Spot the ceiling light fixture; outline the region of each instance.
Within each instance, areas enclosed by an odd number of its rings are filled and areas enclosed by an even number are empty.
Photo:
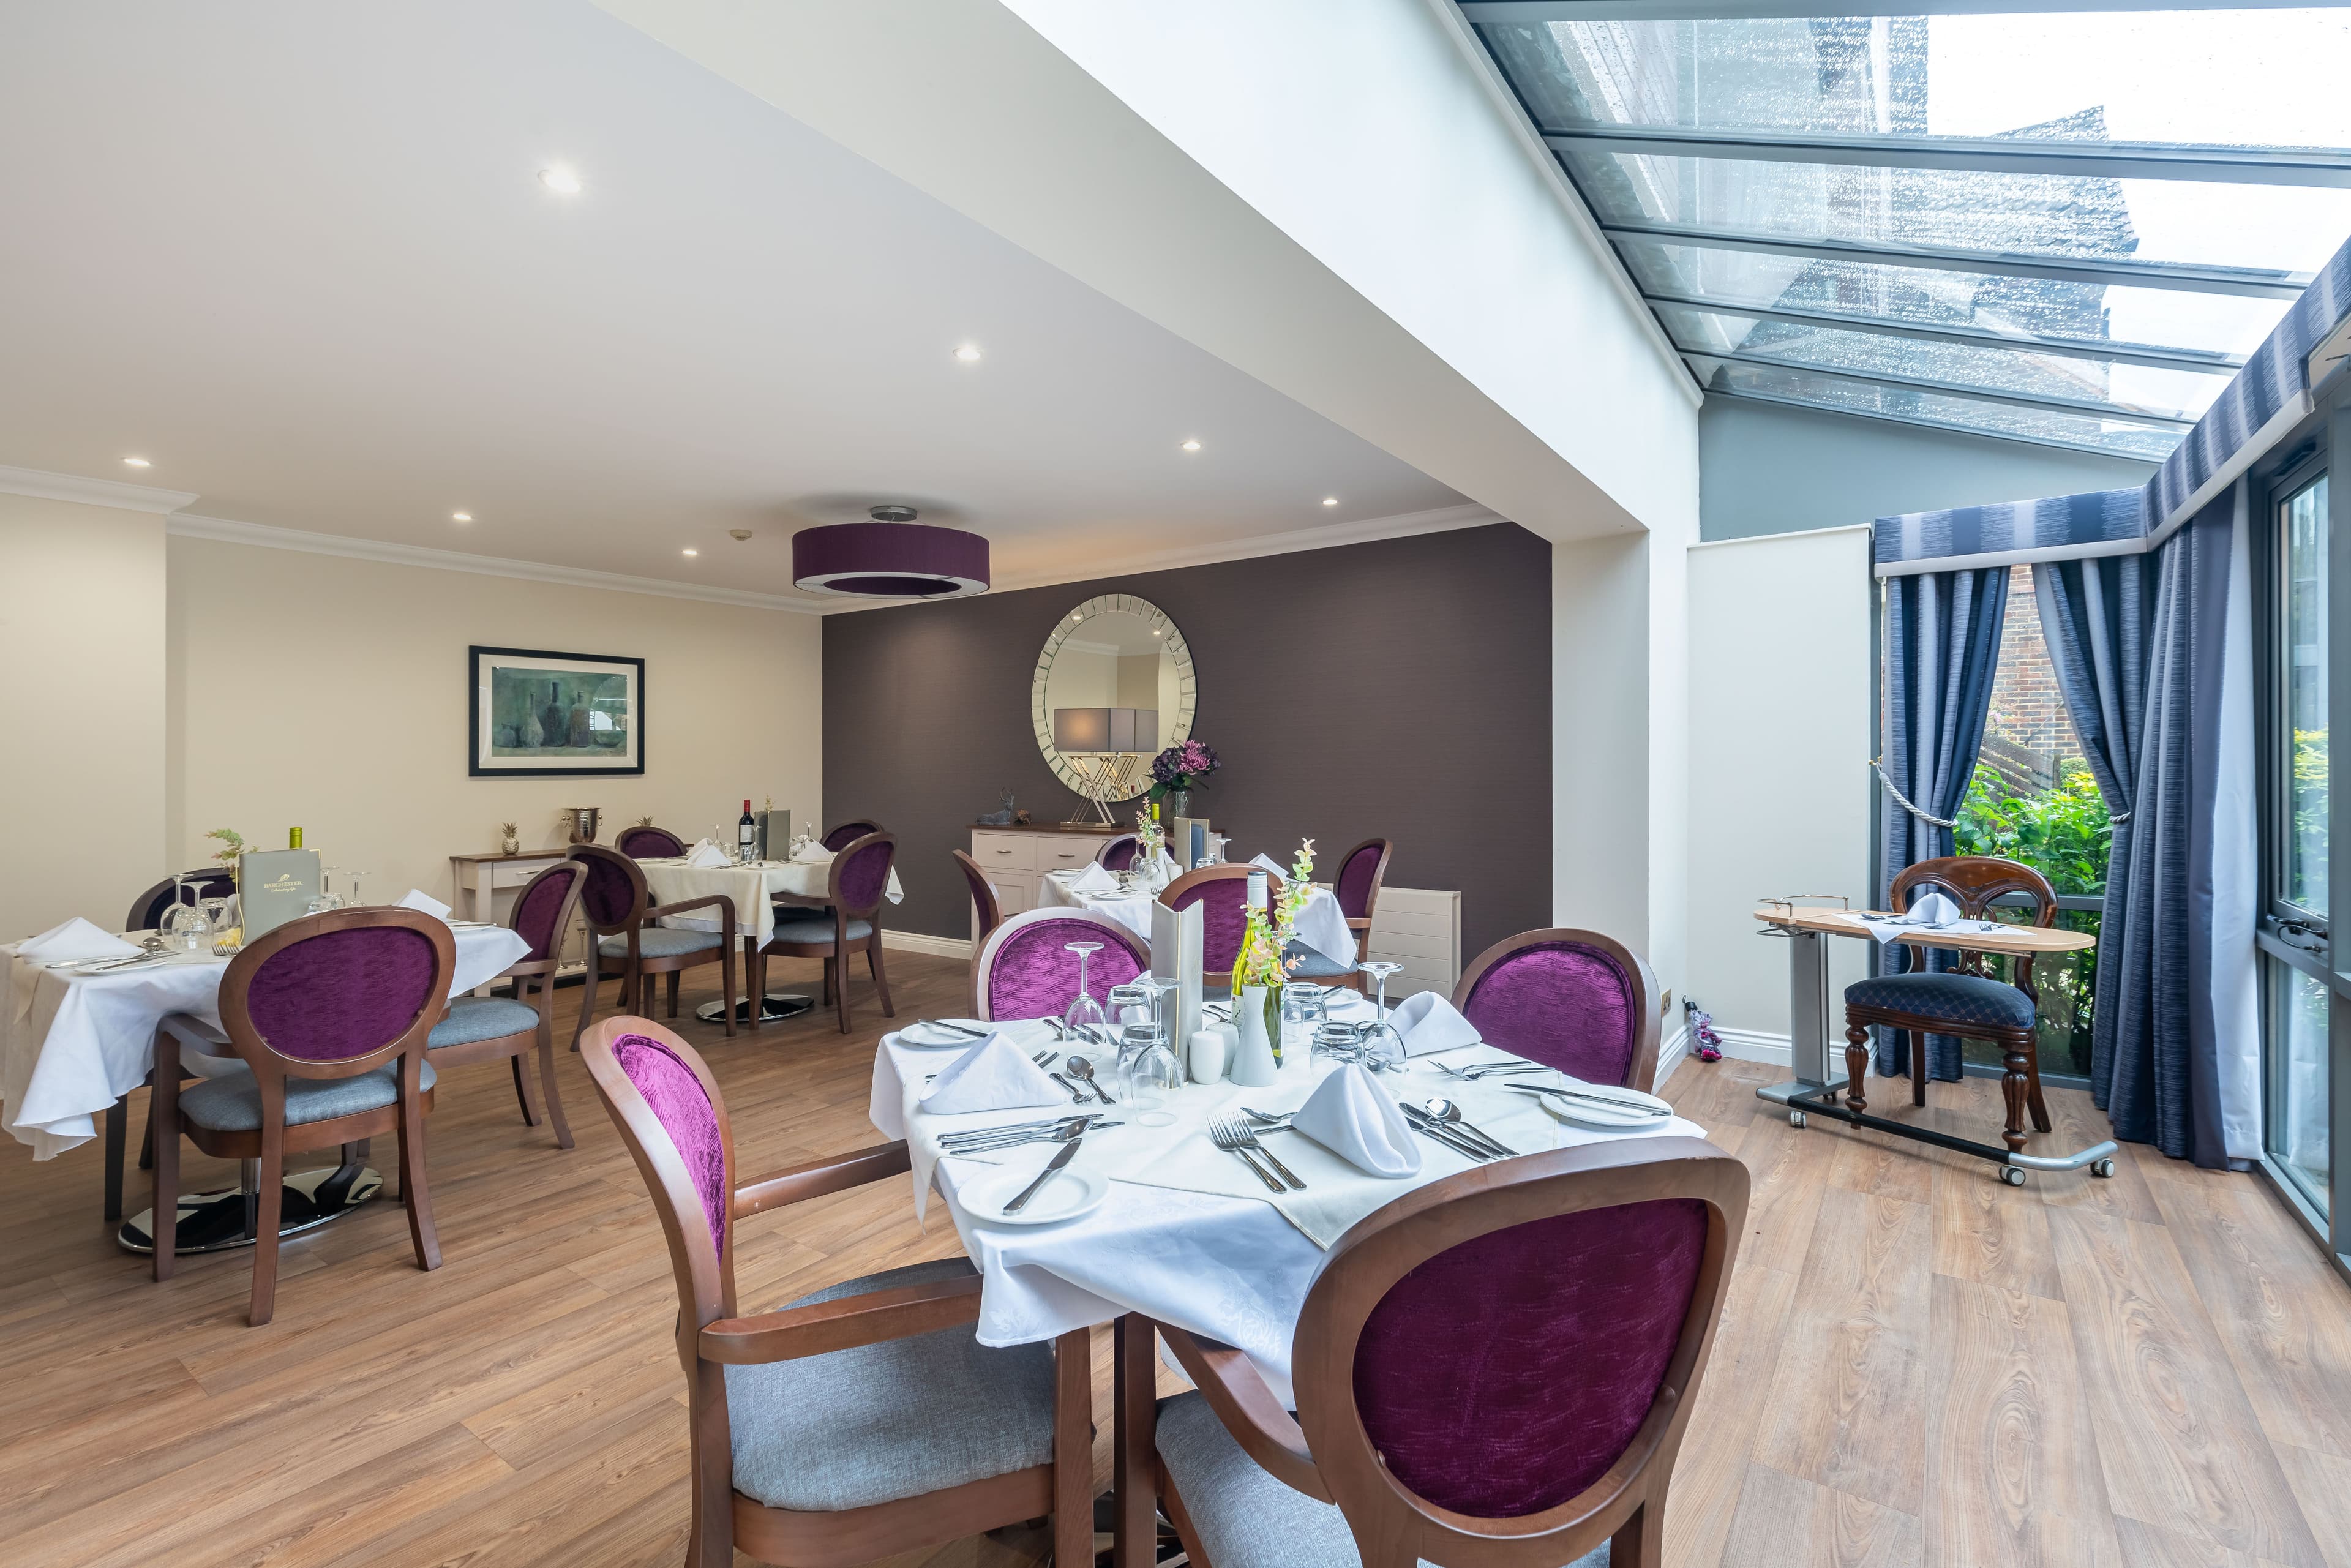
[[[1339,498],[1335,497],[1325,497],[1321,504],[1326,507],[1336,507],[1339,503]]]
[[[698,549],[692,548],[687,548],[683,549],[682,554],[686,557],[696,557],[698,554]]]
[[[1187,439],[1181,444],[1181,450],[1186,453],[1197,453],[1201,448],[1201,443],[1196,439]]]
[[[793,538],[794,583],[805,592],[854,597],[931,599],[965,596],[985,591],[989,582],[989,542],[983,535],[917,522],[917,509],[901,503],[870,507],[871,523],[832,525],[800,530]]]
[[[143,469],[151,466],[150,461],[142,457],[129,456],[122,459],[125,465]]]
[[[976,363],[981,360],[982,352],[976,345],[966,343],[955,349],[953,357],[963,363]]]
[[[473,521],[473,516],[468,512],[459,511],[452,514],[452,520],[458,523],[469,523]]]
[[[555,165],[540,171],[538,177],[542,185],[559,193],[569,195],[580,193],[582,183],[576,172],[566,166]]]

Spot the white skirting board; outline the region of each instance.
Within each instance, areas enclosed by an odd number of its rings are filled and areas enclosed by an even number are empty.
[[[1726,1028],[1717,1025],[1725,1057],[1788,1067],[1792,1060],[1792,1036]],[[1841,1051],[1843,1041],[1833,1041],[1834,1048]]]
[[[1677,1026],[1672,1034],[1661,1040],[1653,1092],[1661,1092],[1673,1074],[1687,1058],[1688,1032],[1686,1026]]]
[[[963,937],[946,937],[889,929],[885,926],[881,936],[883,948],[905,950],[937,956],[967,960],[974,955],[970,940]]]

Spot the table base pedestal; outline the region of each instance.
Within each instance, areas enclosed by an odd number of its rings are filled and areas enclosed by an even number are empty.
[[[281,1239],[309,1231],[350,1216],[379,1193],[384,1185],[380,1172],[363,1166],[345,1183],[334,1180],[343,1172],[338,1166],[286,1175],[279,1232]],[[179,1196],[176,1252],[182,1256],[230,1250],[256,1244],[248,1214],[250,1196],[237,1189]],[[153,1251],[152,1207],[127,1218],[118,1232],[117,1242],[126,1251],[147,1256]]]
[[[805,994],[768,992],[762,998],[759,1020],[764,1025],[799,1016],[811,1010],[816,1004],[814,998]],[[705,1023],[721,1023],[726,1006],[725,1002],[714,1000],[695,1009],[695,1017]],[[734,1003],[735,1022],[739,1026],[747,1026],[751,1022],[749,1002],[744,998]]]

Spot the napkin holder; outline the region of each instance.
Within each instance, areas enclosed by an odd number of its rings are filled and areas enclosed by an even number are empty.
[[[1207,847],[1211,833],[1209,818],[1176,817],[1167,828],[1169,851],[1182,872],[1189,872],[1207,862]]]
[[[1201,904],[1177,912],[1155,898],[1151,903],[1153,976],[1179,982],[1166,999],[1175,1006],[1167,1038],[1172,1050],[1187,1056],[1190,1040],[1203,1027],[1204,915]]]
[[[320,864],[317,851],[290,850],[249,852],[239,857],[238,885],[242,937],[246,944],[305,914],[319,890]]]

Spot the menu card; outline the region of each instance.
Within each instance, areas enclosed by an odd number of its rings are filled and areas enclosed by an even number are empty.
[[[1166,999],[1174,1004],[1168,1045],[1189,1073],[1188,1047],[1192,1035],[1200,1029],[1202,1018],[1204,953],[1204,907],[1196,903],[1179,913],[1154,898],[1151,906],[1152,930],[1152,974],[1158,978],[1178,980],[1179,986]]]
[[[319,893],[320,863],[317,851],[291,850],[250,852],[240,856],[238,881],[243,940],[247,943],[307,913],[308,903]]]
[[[767,810],[755,814],[755,848],[758,858],[780,860],[787,858],[792,841],[790,810]]]
[[[1180,868],[1187,872],[1206,863],[1211,821],[1204,818],[1177,817],[1173,819],[1168,827],[1169,849]]]

